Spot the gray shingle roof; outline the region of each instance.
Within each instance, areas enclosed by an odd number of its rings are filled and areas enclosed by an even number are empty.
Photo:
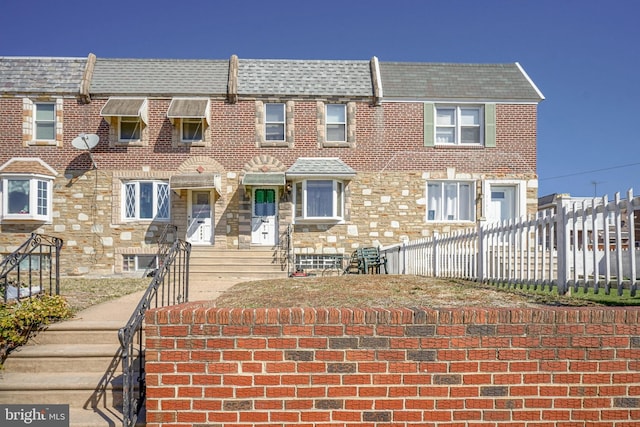
[[[428,63],[380,62],[381,78],[384,98],[403,98],[445,100],[465,99],[472,100],[506,100],[539,101],[544,98],[517,63],[509,64],[474,64]]]
[[[355,176],[355,170],[350,167],[338,158],[298,158],[296,161],[286,172],[287,176],[338,176],[351,177]]]
[[[226,95],[227,89],[229,60],[201,60],[139,59],[109,59],[97,58],[90,89],[91,95]]]
[[[327,96],[343,96],[366,97],[372,96],[372,85],[369,61],[289,60],[269,60],[239,59],[238,94],[242,95]]]
[[[479,64],[380,62],[380,75],[384,99],[475,100],[497,100],[538,102],[544,97],[518,64]],[[97,58],[90,88],[91,95],[120,96],[201,96],[214,95],[225,96],[227,92],[229,60],[137,59]],[[238,59],[238,95],[243,96],[372,97],[373,91],[370,61]],[[78,94],[87,58],[17,57],[0,57],[0,93],[17,94],[41,93],[62,94]]]
[[[87,58],[37,57],[0,57],[0,93],[26,94],[30,93],[71,94],[78,94]]]

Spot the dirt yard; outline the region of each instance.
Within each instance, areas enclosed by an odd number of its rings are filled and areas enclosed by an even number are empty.
[[[515,307],[549,305],[594,305],[588,302],[565,297],[560,297],[552,293],[538,294],[531,292],[500,288],[493,286],[455,280],[445,280],[414,276],[378,275],[346,275],[335,277],[311,277],[253,281],[237,284],[220,296],[216,301],[217,307],[265,308],[292,307],[423,307],[437,308],[466,306],[481,307]]]

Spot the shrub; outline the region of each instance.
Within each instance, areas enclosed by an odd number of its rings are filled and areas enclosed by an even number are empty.
[[[60,296],[42,295],[41,296],[17,302],[15,301],[4,304],[0,304],[0,363],[5,359],[7,354],[12,350],[26,343],[30,336],[39,329],[55,320],[65,319],[71,317],[72,313],[65,299]]]

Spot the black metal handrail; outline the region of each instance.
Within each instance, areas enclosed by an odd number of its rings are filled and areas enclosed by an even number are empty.
[[[282,271],[287,271],[287,274],[290,276],[294,269],[293,256],[293,249],[292,242],[293,226],[289,224],[281,235],[279,240],[278,249],[278,256]]]
[[[156,256],[156,260],[161,261],[164,259],[171,247],[173,242],[176,240],[177,232],[177,226],[170,224],[166,224],[162,232],[157,241],[158,246],[158,250]],[[145,276],[150,277],[156,272],[157,268],[155,267],[148,267],[144,273]],[[171,239],[168,237],[171,236]]]
[[[36,233],[32,233],[24,243],[12,253],[4,257],[0,263],[0,282],[2,289],[4,303],[8,303],[10,289],[15,287],[15,298],[18,300],[42,293],[47,292],[52,295],[59,295],[60,291],[59,259],[64,240],[55,237]],[[26,266],[22,265],[26,259]],[[22,293],[23,289],[28,291]],[[12,300],[14,295],[10,295]]]
[[[144,342],[143,333],[143,324],[146,311],[151,308],[177,304],[188,301],[189,263],[191,244],[177,239],[161,261],[161,265],[155,273],[149,285],[126,325],[118,331],[118,337],[121,345],[123,372],[123,425],[127,427],[134,426],[145,400]]]

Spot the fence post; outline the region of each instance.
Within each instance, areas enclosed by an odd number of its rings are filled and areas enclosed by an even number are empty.
[[[401,247],[399,247],[398,260],[398,269],[401,270],[397,273],[404,275],[407,274],[408,269],[407,250],[408,243],[407,240],[403,240]]]
[[[433,277],[440,277],[439,254],[438,239],[439,233],[434,231],[433,236],[433,244],[432,259]]]
[[[566,208],[560,198],[557,203],[556,225],[557,269],[557,280],[558,294],[563,295],[567,292],[568,264],[567,258],[569,253],[569,240],[567,222]],[[550,248],[551,251],[554,248]]]
[[[477,269],[476,273],[477,281],[484,283],[485,279],[485,252],[484,231],[484,227],[486,220],[483,219],[478,221],[477,226]]]

